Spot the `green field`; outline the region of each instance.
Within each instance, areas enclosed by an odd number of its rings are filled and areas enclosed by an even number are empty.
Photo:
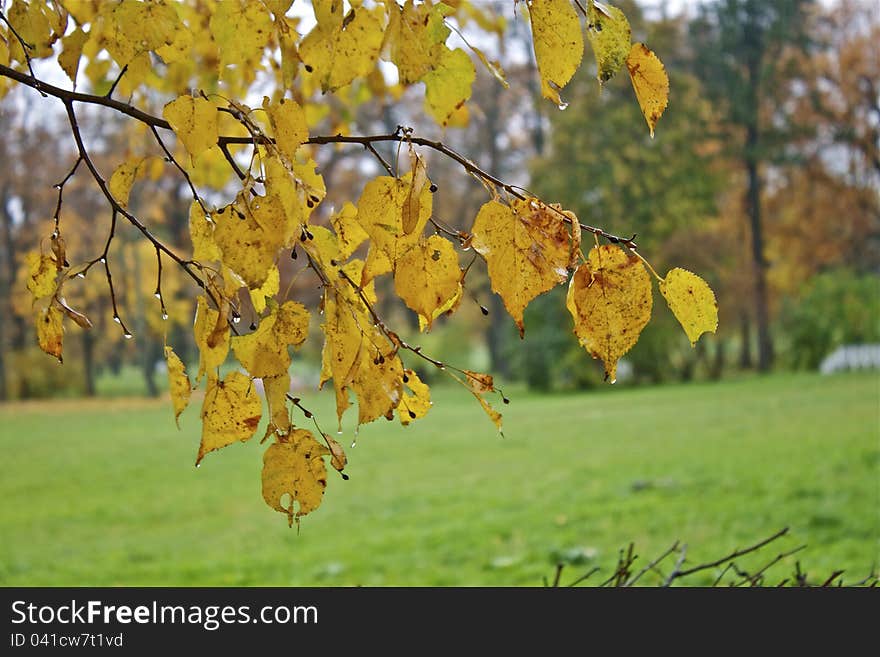
[[[384,421],[362,428],[357,447],[349,450],[349,482],[331,472],[323,507],[304,519],[299,533],[263,503],[260,491],[261,446],[254,441],[209,455],[199,469],[192,467],[199,436],[198,410],[188,409],[177,432],[168,401],[112,400],[18,403],[0,407],[0,500],[0,585],[540,585],[559,559],[571,561],[562,582],[596,565],[611,570],[619,548],[634,540],[642,563],[679,539],[689,544],[689,561],[710,560],[790,525],[792,533],[773,546],[765,561],[782,549],[809,544],[796,558],[817,577],[843,567],[846,579],[860,579],[880,562],[880,390],[876,373],[832,376],[787,375],[722,383],[606,390],[575,395],[538,396],[515,390],[505,411],[505,437],[501,439],[468,394],[451,388],[435,391],[436,404],[427,418],[406,429]],[[334,425],[331,394],[304,398],[327,426]],[[793,556],[777,566],[780,580],[795,565]]]

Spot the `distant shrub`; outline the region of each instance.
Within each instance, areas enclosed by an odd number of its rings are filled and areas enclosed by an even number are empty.
[[[83,395],[85,386],[83,371],[80,362],[65,362],[63,366],[53,359],[48,359],[38,347],[34,346],[21,351],[11,352],[9,356],[9,366],[8,383],[11,397],[21,399],[44,398]]]
[[[786,358],[788,364],[796,368],[815,369],[826,355],[838,347],[847,344],[859,344],[880,342],[880,277],[869,274],[857,274],[845,268],[823,272],[811,278],[796,297],[786,299],[783,303],[780,320],[783,331],[787,339]]]

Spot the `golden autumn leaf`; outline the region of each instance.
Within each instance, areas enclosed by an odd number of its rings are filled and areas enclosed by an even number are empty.
[[[266,280],[280,250],[291,238],[294,228],[288,220],[278,196],[252,196],[241,193],[233,203],[215,212],[213,217],[215,225],[213,236],[214,241],[221,251],[223,262],[240,276],[247,286],[252,289],[261,287]]]
[[[337,24],[318,23],[300,44],[299,53],[308,75],[313,75],[324,92],[334,91],[369,73],[376,64],[384,39],[384,7],[369,9],[365,7],[352,8],[344,20]]]
[[[358,405],[358,425],[369,423],[381,417],[391,418],[401,399],[403,383],[403,366],[399,357],[393,351],[379,352],[372,342],[364,343],[359,355],[351,386],[357,397]]]
[[[324,320],[322,327],[325,337],[322,355],[322,366],[321,385],[332,378],[336,394],[337,410],[337,417],[340,422],[343,414],[349,405],[347,390],[353,379],[360,353],[363,340],[362,325],[369,326],[368,319],[364,316],[354,312],[336,291],[330,290],[324,300]]]
[[[338,240],[339,257],[343,260],[349,258],[360,245],[369,237],[357,220],[357,207],[350,202],[346,202],[340,211],[331,216],[330,222]]]
[[[221,380],[215,377],[209,377],[201,414],[203,426],[201,442],[196,461],[197,466],[208,452],[220,449],[237,441],[246,441],[254,435],[262,415],[262,404],[251,380],[242,372],[234,371]]]
[[[631,49],[631,29],[627,18],[619,8],[604,4],[601,12],[594,4],[590,3],[588,13],[588,21],[587,34],[596,58],[597,66],[597,79],[603,84],[619,71],[626,61]]]
[[[287,405],[287,395],[290,389],[290,376],[286,369],[283,373],[273,376],[267,376],[262,378],[267,404],[269,409],[270,423],[277,434],[286,435],[291,427],[290,415]]]
[[[63,344],[63,313],[56,305],[52,304],[47,308],[41,310],[37,313],[36,320],[36,329],[39,346],[44,352],[57,358],[59,362],[63,362],[62,352]]]
[[[218,123],[217,108],[209,101],[203,98],[194,98],[188,95],[183,95],[165,105],[163,109],[163,116],[193,159],[217,144],[218,138]]]
[[[412,176],[411,172],[400,178],[380,176],[367,183],[357,205],[357,220],[372,240],[371,248],[376,247],[387,256],[392,265],[407,251],[418,243],[421,234],[431,215],[432,207],[432,195],[428,187],[423,188],[420,198],[419,213],[414,229],[407,233],[403,228],[403,209],[410,192]]]
[[[27,289],[30,290],[34,300],[49,296],[54,294],[56,287],[56,278],[57,270],[55,258],[48,254],[43,254],[33,251],[26,254],[25,263],[28,269]]]
[[[151,168],[157,161],[161,162],[160,158],[132,156],[128,158],[114,170],[108,183],[108,189],[121,207],[127,208],[131,190],[135,182],[149,172]]]
[[[318,508],[322,501],[327,481],[326,467],[322,457],[330,454],[329,450],[315,439],[311,432],[303,429],[295,429],[284,440],[269,445],[263,457],[262,482],[262,492],[265,502],[273,509],[287,515],[289,525]],[[288,497],[288,505],[284,504],[284,497]]]
[[[718,325],[718,311],[716,299],[713,291],[703,279],[689,271],[679,268],[675,268],[668,272],[659,287],[669,307],[683,328],[693,347],[704,332],[715,333]]]
[[[83,31],[80,26],[62,39],[62,51],[58,56],[58,63],[69,77],[71,81],[75,85],[81,57],[84,45],[89,38],[89,34]]]
[[[626,63],[639,104],[650,130],[651,137],[653,137],[656,125],[668,105],[669,85],[669,80],[664,66],[655,53],[642,43],[634,43],[627,58]]]
[[[230,345],[229,327],[224,318],[222,319],[219,311],[209,307],[207,297],[199,296],[197,304],[196,316],[193,330],[195,341],[200,353],[199,380],[204,373],[213,371],[225,361]]]
[[[25,43],[29,44],[33,48],[28,50],[28,56],[40,58],[49,56],[52,52],[51,46],[57,35],[53,34],[51,19],[51,9],[46,3],[34,2],[22,2],[22,0],[14,0],[9,8],[7,17],[10,24]],[[24,53],[17,39],[10,37],[9,42],[10,49],[18,61],[24,63],[25,59]]]
[[[210,31],[220,52],[220,77],[223,78],[228,66],[242,66],[259,59],[272,34],[272,23],[271,16],[263,3],[258,0],[225,0],[218,3],[210,18]]]
[[[208,217],[198,202],[194,201],[190,206],[189,217],[189,227],[190,235],[193,246],[193,259],[200,262],[216,261],[221,259],[221,253],[213,238],[215,225]]]
[[[192,390],[189,378],[186,373],[184,365],[172,348],[166,345],[164,351],[167,367],[169,383],[169,390],[175,414],[175,421],[179,428],[179,417],[189,403]]]
[[[266,279],[262,286],[256,289],[248,289],[249,293],[255,312],[259,314],[263,313],[266,307],[267,299],[274,297],[279,292],[280,286],[280,273],[277,266],[273,265],[270,269]]]
[[[410,392],[404,391],[397,409],[399,419],[402,425],[407,426],[413,421],[425,417],[432,405],[429,386],[422,382],[414,370],[404,369],[402,381],[404,385]]]
[[[288,301],[280,306],[274,307],[271,313],[262,319],[257,329],[249,335],[232,337],[232,348],[238,360],[253,377],[258,378],[277,376],[286,374],[291,362],[288,347],[301,345],[307,337],[310,313],[300,303]]]
[[[461,49],[451,50],[444,46],[434,66],[423,78],[426,87],[425,100],[425,110],[441,126],[447,126],[470,97],[476,73],[473,63],[469,56]]]
[[[456,251],[452,243],[441,236],[433,235],[405,253],[398,261],[394,277],[395,291],[408,307],[417,313],[423,321],[423,328],[430,330],[433,321],[449,302],[461,294],[461,272]]]
[[[154,51],[162,47],[174,43],[177,32],[184,29],[172,3],[158,2],[133,2],[129,0],[122,0],[114,10],[114,15],[119,35],[130,42],[136,55],[146,51]]]
[[[574,267],[580,243],[580,230],[566,225],[565,217],[577,225],[575,216],[534,199],[516,200],[509,206],[494,200],[482,205],[473,226],[473,247],[486,260],[493,290],[501,296],[508,311],[514,319],[522,336],[524,332],[523,311],[531,300],[568,279],[568,269]]]
[[[361,282],[361,286],[365,286],[379,276],[392,272],[392,264],[388,256],[371,242],[362,273]]]
[[[579,67],[582,59],[584,47],[580,21],[570,0],[528,0],[529,14],[532,28],[534,49],[537,65],[541,78],[542,95],[559,106],[564,106],[558,92],[569,82]]]
[[[640,259],[634,255],[628,255],[619,247],[612,244],[592,248],[586,261],[578,268],[570,282],[566,303],[574,322],[574,332],[581,344],[593,358],[601,358],[605,365],[606,376],[612,383],[616,381],[616,368],[618,360],[635,345],[643,328],[650,319],[653,299],[649,275]]]
[[[444,18],[440,4],[425,3],[416,5],[412,0],[408,0],[403,7],[392,7],[387,33],[390,42],[391,60],[397,66],[399,79],[402,84],[411,84],[421,80],[423,76],[431,70],[450,32],[443,22]]]
[[[297,150],[309,137],[305,113],[300,105],[290,99],[281,99],[276,103],[271,103],[268,98],[264,98],[263,107],[269,118],[276,146],[283,156],[292,164],[295,160],[295,154]]]

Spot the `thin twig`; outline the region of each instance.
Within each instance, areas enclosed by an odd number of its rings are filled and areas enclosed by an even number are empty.
[[[649,571],[655,568],[658,564],[664,560],[673,552],[678,549],[679,543],[677,541],[658,557],[649,563],[636,574],[625,582],[624,586],[628,587],[632,586],[643,576]]]
[[[757,550],[787,534],[790,528],[786,527],[769,537],[753,545],[746,548],[736,550],[730,554],[722,558],[709,563],[698,565],[690,569],[682,571],[678,574],[678,577],[684,577],[700,571],[718,566],[739,557]]]
[[[672,570],[661,585],[668,588],[676,578],[677,578],[686,559],[687,549],[687,544],[685,544],[681,547],[679,556]]]
[[[199,205],[202,210],[206,215],[210,215],[210,213],[204,204],[195,187],[188,173],[179,163],[174,157],[165,144],[158,132],[155,126],[149,126],[155,139],[166,155],[167,159],[177,168],[184,178],[191,191],[193,198]]]

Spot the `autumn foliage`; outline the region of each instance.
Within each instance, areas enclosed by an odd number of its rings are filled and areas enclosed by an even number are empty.
[[[85,263],[67,262],[61,196],[65,182],[74,175],[89,174],[104,196],[112,219],[108,248],[118,220],[135,226],[157,259],[157,313],[168,318],[163,282],[170,266],[187,275],[198,292],[192,331],[199,350],[198,370],[190,373],[169,343],[165,349],[175,419],[184,411],[196,386],[204,386],[197,464],[216,449],[253,438],[264,415],[268,417],[262,475],[264,500],[292,523],[320,506],[327,479],[326,461],[340,473],[347,463],[343,447],[315,424],[316,433],[293,422],[290,370],[296,349],[311,339],[323,343],[321,387],[332,382],[339,421],[355,399],[358,425],[396,416],[404,426],[425,416],[431,407],[430,389],[414,371],[417,362],[434,366],[469,390],[500,431],[502,415],[492,406],[493,376],[443,363],[407,341],[380,316],[376,280],[388,276],[394,293],[416,315],[422,332],[459,307],[467,281],[460,254],[471,249],[486,261],[492,289],[500,295],[521,336],[526,330],[522,313],[534,298],[565,283],[574,333],[588,354],[603,361],[607,380],[615,382],[617,361],[632,348],[652,314],[652,278],[692,343],[718,325],[715,296],[698,275],[677,268],[660,277],[637,249],[636,241],[581,222],[574,213],[499,180],[442,143],[421,138],[409,127],[380,135],[351,135],[341,114],[331,135],[316,135],[313,129],[335,105],[357,106],[359,90],[392,95],[409,86],[424,85],[424,113],[442,127],[465,124],[476,66],[483,66],[505,86],[504,70],[477,46],[452,47],[460,27],[503,34],[504,20],[468,0],[414,2],[314,0],[310,11],[294,11],[289,0],[227,0],[219,2],[12,1],[0,24],[0,93],[15,82],[63,102],[78,155],[59,191],[59,208],[50,237],[26,260],[37,342],[45,352],[62,360],[65,325],[92,326],[89,319],[64,299],[91,268],[104,271],[115,323],[132,336],[116,305],[108,250]],[[626,16],[617,8],[596,1],[522,0],[515,9],[530,22],[543,97],[562,107],[564,88],[580,69],[586,39],[595,53],[600,85],[625,68],[652,136],[666,107],[669,85],[661,59],[642,43],[632,43]],[[189,216],[192,254],[177,253],[128,207],[135,183],[171,167],[193,193]],[[487,198],[468,231],[451,230],[433,214],[434,185],[424,156],[427,151],[450,159],[485,186]],[[82,139],[77,108],[85,103],[113,108],[154,141],[120,158],[114,171],[99,171]],[[321,211],[328,184],[313,157],[319,148],[358,146],[373,153],[386,174],[364,182],[361,194],[333,213]],[[317,307],[294,298],[280,285],[279,260],[301,257],[322,288]],[[37,59],[54,59],[75,87],[88,86],[94,94],[81,93],[48,84],[33,74]],[[376,143],[397,143],[398,161],[389,164],[375,149]],[[320,336],[308,334],[312,318],[319,318]],[[219,368],[232,358],[239,366],[222,375]],[[245,311],[256,319],[248,330],[240,320]],[[393,63],[397,82],[387,75]]]

